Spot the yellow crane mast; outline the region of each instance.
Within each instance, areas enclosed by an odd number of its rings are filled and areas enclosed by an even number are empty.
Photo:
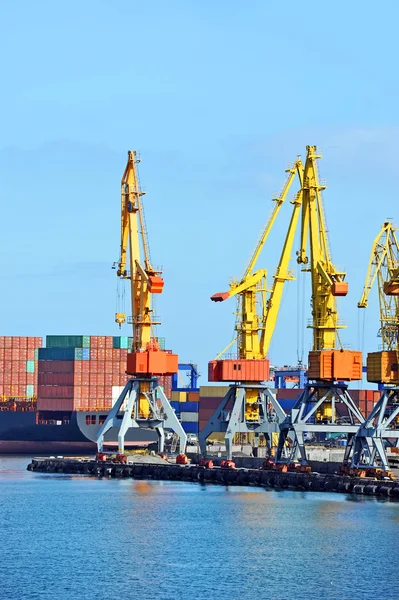
[[[346,326],[339,322],[335,297],[346,296],[348,291],[348,285],[345,279],[346,273],[335,268],[332,262],[328,242],[328,237],[321,192],[327,187],[321,184],[318,176],[317,161],[321,156],[317,151],[316,146],[307,146],[307,155],[304,169],[302,215],[301,242],[297,260],[299,264],[310,265],[305,269],[311,272],[312,292],[311,304],[312,312],[313,348],[309,355],[309,364],[308,379],[337,381],[338,380],[361,379],[361,353],[342,349],[342,345],[339,338],[338,331]],[[309,241],[310,260],[307,253],[307,245]]]
[[[297,256],[298,263],[304,265],[304,270],[310,272],[312,291],[311,301],[312,317],[310,326],[313,330],[313,347],[308,358],[308,384],[282,426],[277,453],[277,461],[294,461],[300,456],[302,461],[306,463],[305,435],[335,432],[353,434],[357,431],[358,424],[363,421],[363,416],[349,394],[345,381],[362,379],[362,361],[361,352],[342,349],[338,331],[344,326],[339,322],[336,297],[346,296],[348,291],[345,272],[337,270],[332,262],[328,239],[322,195],[325,185],[320,182],[317,165],[317,161],[321,156],[316,147],[309,144],[303,171],[302,190],[302,209],[300,246]],[[284,454],[288,434],[293,437],[291,452],[287,458]]]
[[[302,199],[302,190],[298,193],[292,202],[293,206],[292,214],[278,266],[274,278],[272,289],[267,289],[267,269],[255,269],[259,257],[282,205],[285,201],[296,174],[302,183],[303,164],[299,158],[287,171],[288,176],[280,196],[274,200],[275,206],[241,280],[232,282],[229,291],[216,293],[210,298],[217,303],[237,295],[238,302],[236,326],[237,336],[208,366],[208,380],[214,382],[229,382],[234,383],[200,435],[200,444],[204,454],[206,450],[206,438],[215,431],[226,432],[226,445],[228,455],[231,459],[231,445],[235,433],[264,433],[270,442],[270,435],[278,431],[278,424],[284,417],[284,413],[271,393],[262,382],[269,380],[269,361],[267,357],[269,347],[276,325],[285,282],[294,279],[289,267],[296,230],[299,218]],[[222,358],[237,338],[237,353],[235,358]],[[230,420],[225,419],[225,409],[232,401],[233,407]],[[269,415],[272,410],[274,416]]]
[[[114,426],[117,430],[119,452],[123,453],[126,433],[129,429],[142,428],[155,430],[158,435],[159,450],[164,451],[164,427],[175,431],[180,440],[180,450],[184,453],[187,437],[157,379],[158,376],[170,376],[178,372],[178,355],[161,349],[153,328],[161,323],[153,316],[152,295],[162,293],[164,285],[161,271],[153,267],[151,263],[142,199],[143,193],[140,188],[137,170],[138,157],[136,151],[129,151],[127,163],[121,182],[121,234],[120,257],[117,266],[118,278],[130,280],[131,304],[132,316],[130,321],[123,312],[116,312],[115,319],[119,326],[128,320],[133,325],[132,350],[128,351],[126,373],[131,376],[122,393],[112,408],[98,434],[97,443],[100,452],[102,451],[105,433]]]
[[[358,308],[367,308],[370,291],[377,279],[380,316],[379,334],[382,339],[382,350],[367,354],[367,381],[380,384],[381,392],[380,398],[359,428],[354,439],[353,449],[352,468],[365,470],[368,475],[378,476],[382,469],[384,476],[395,478],[389,468],[388,458],[386,452],[387,448],[399,445],[399,282],[399,247],[395,228],[391,222],[385,221],[377,237],[373,241],[365,283],[361,299],[358,304]]]
[[[138,175],[136,165],[139,161],[135,151],[129,151],[127,164],[121,182],[121,239],[120,258],[117,264],[117,275],[122,279],[128,279],[131,283],[131,303],[133,334],[133,351],[141,351],[146,350],[150,342],[156,343],[152,328],[161,322],[153,320],[153,311],[151,306],[152,294],[162,294],[164,284],[161,271],[153,268],[151,264],[148,241],[143,208],[141,198],[145,193],[140,190]],[[126,322],[126,313],[116,313],[115,320],[120,325]],[[144,261],[141,260],[140,243],[140,234],[142,242]],[[126,269],[129,261],[130,270]]]

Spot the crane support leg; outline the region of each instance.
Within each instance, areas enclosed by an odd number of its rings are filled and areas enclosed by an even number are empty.
[[[280,425],[286,416],[276,399],[269,389],[261,385],[232,385],[226,395],[222,400],[199,435],[199,441],[201,452],[205,456],[207,452],[207,438],[214,432],[225,432],[226,454],[228,459],[232,459],[234,436],[238,433],[245,433],[264,434],[269,446],[273,433],[278,434]],[[257,405],[259,409],[259,418],[255,420],[249,420],[245,419],[246,389],[258,389]]]
[[[291,462],[299,458],[303,464],[307,464],[307,457],[305,439],[305,433],[309,435],[325,434],[347,434],[349,442],[365,419],[351,397],[345,384],[326,382],[319,382],[306,385],[305,389],[299,398],[291,412],[286,418],[280,428],[280,433],[276,462]],[[287,459],[284,452],[288,436],[294,441]],[[345,452],[349,452],[351,448],[351,443]]]
[[[112,428],[117,428],[118,452],[123,454],[126,432],[131,428],[154,429],[158,434],[158,449],[161,453],[164,448],[164,427],[168,428],[175,432],[179,438],[180,452],[185,453],[187,441],[187,436],[183,428],[162,389],[155,378],[147,379],[130,379],[109,413],[97,436],[97,444],[99,453],[103,450],[105,433]],[[144,395],[149,404],[150,410],[148,418],[141,418],[139,410],[140,398]],[[140,383],[145,383],[148,391],[140,392]],[[126,400],[127,394],[129,394],[127,403]]]
[[[384,389],[380,398],[367,418],[360,426],[354,437],[354,448],[351,466],[355,468],[367,467],[370,468],[381,468],[384,470],[389,470],[388,458],[386,453],[386,449],[397,445],[399,440],[399,387]]]
[[[119,397],[109,412],[105,421],[99,430],[97,436],[97,442],[98,452],[102,452],[104,447],[104,439],[105,435],[111,428],[116,427],[120,425],[120,420],[116,418],[120,411],[122,406],[125,401],[127,394],[130,394],[132,388],[131,379],[125,386],[121,393]]]

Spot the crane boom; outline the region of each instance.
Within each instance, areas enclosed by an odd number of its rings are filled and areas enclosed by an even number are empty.
[[[238,296],[238,304],[236,330],[237,330],[238,354],[240,359],[266,359],[270,343],[276,324],[284,285],[285,281],[294,279],[288,268],[303,194],[298,194],[293,202],[294,208],[278,268],[274,277],[274,282],[271,290],[267,290],[267,272],[264,268],[254,271],[256,263],[268,237],[279,211],[287,196],[296,175],[302,182],[303,165],[299,158],[287,171],[288,175],[281,193],[279,197],[273,200],[276,204],[262,234],[243,277],[240,282],[233,281],[228,292],[218,292],[212,296],[211,300],[218,302],[234,296]],[[258,302],[262,308],[259,314]],[[267,292],[271,292],[267,301]]]
[[[250,274],[253,270],[270,232],[279,212],[281,207],[285,201],[298,169],[298,166],[301,161],[299,159],[285,171],[288,175],[282,190],[279,196],[273,200],[276,204],[260,238],[242,279],[244,281]]]
[[[398,351],[399,319],[399,244],[395,233],[396,229],[391,222],[386,221],[373,242],[367,271],[366,280],[361,298],[358,304],[358,308],[366,308],[368,304],[368,297],[376,279],[378,283],[379,306],[380,314],[380,333],[382,340],[383,351]]]

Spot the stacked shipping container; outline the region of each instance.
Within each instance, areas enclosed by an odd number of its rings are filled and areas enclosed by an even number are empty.
[[[183,428],[186,433],[191,433],[198,436],[199,430],[199,392],[189,391],[171,391],[171,404],[181,422]]]
[[[111,407],[128,379],[125,373],[128,348],[131,343],[131,338],[107,336],[47,336],[45,349],[40,350],[38,366],[38,410],[88,411],[108,411]]]
[[[18,398],[22,399],[35,397],[37,394],[37,368],[38,350],[42,345],[42,337],[12,336],[0,336],[0,396],[7,398]]]

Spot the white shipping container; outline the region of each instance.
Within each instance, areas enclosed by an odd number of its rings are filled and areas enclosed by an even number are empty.
[[[123,390],[125,386],[112,386],[112,405],[113,407],[115,403],[119,397]],[[125,398],[125,400],[121,408],[122,411],[126,410],[125,409],[125,405],[129,397],[128,393]]]
[[[199,420],[199,414],[196,412],[181,412],[180,415],[180,420],[183,422],[198,422]]]

